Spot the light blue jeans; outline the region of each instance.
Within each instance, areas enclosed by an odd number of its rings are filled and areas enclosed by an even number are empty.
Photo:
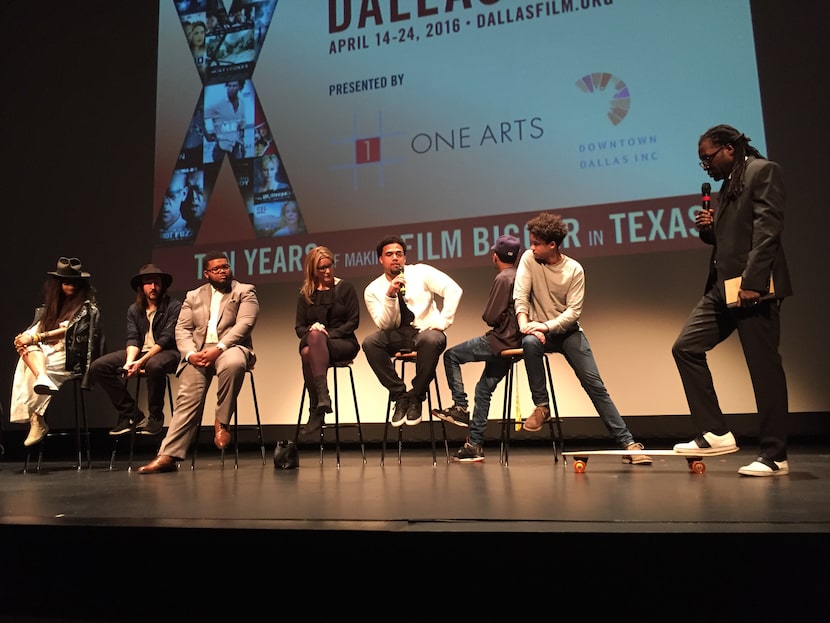
[[[455,405],[468,408],[467,394],[464,389],[461,370],[461,364],[472,362],[486,362],[481,376],[475,387],[474,396],[475,405],[469,428],[469,443],[479,445],[483,444],[492,395],[498,384],[505,376],[509,370],[510,360],[493,353],[486,336],[479,336],[458,344],[445,351],[443,358],[447,382]]]
[[[589,343],[582,330],[574,330],[564,334],[547,333],[544,345],[538,338],[531,335],[524,335],[522,342],[526,371],[533,401],[536,406],[549,405],[545,368],[543,360],[545,353],[558,352],[562,354],[576,375],[580,383],[592,402],[608,432],[618,445],[623,448],[635,441],[611,398],[602,380]]]

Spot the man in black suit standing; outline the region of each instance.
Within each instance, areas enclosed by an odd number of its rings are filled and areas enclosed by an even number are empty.
[[[750,143],[751,139],[731,126],[719,125],[708,129],[699,139],[698,152],[701,167],[715,180],[724,180],[718,195],[718,211],[702,209],[696,216],[696,224],[701,240],[713,246],[705,292],[687,320],[672,349],[698,436],[692,441],[675,445],[676,452],[694,455],[707,455],[737,449],[736,442],[721,411],[705,354],[737,330],[753,385],[759,417],[760,452],[755,461],[738,469],[740,475],[755,476],[782,475],[788,473],[787,452],[787,425],[788,403],[786,380],[779,351],[781,300],[793,293],[782,244],[785,192],[780,165],[765,159]],[[739,277],[736,302],[727,301],[724,282]]]

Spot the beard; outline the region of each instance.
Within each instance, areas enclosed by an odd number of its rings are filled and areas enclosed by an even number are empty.
[[[227,278],[219,280],[215,280],[211,278],[209,280],[212,286],[217,290],[223,293],[227,293],[231,291],[232,288],[233,274],[229,272]]]

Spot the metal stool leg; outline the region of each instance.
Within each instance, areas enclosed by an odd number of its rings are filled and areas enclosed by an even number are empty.
[[[555,390],[552,377],[549,358],[546,354],[545,359],[546,372],[551,398],[551,404],[553,408],[553,417],[548,421],[551,436],[551,440],[554,458],[554,462],[559,462],[559,454],[561,454],[563,449],[563,437],[560,417],[557,404]],[[557,444],[559,450],[557,453]]]
[[[340,434],[339,411],[338,377],[336,366],[333,369],[334,399],[335,433],[336,461],[337,469],[340,469]],[[322,452],[323,448],[321,443],[321,464],[322,462]],[[321,434],[325,428],[321,427]]]
[[[301,393],[301,398],[298,416],[295,431],[294,442],[296,447],[299,440],[300,433],[302,425],[302,420],[303,410],[307,393],[307,389],[304,383]]]
[[[352,366],[348,365],[349,374],[354,405],[355,410],[356,424],[358,432],[358,437],[361,449],[362,459],[363,464],[366,465],[366,458],[365,445],[362,430],[362,426],[360,420],[356,388]]]
[[[384,464],[386,445],[387,447],[388,429],[390,421],[391,407],[391,396],[389,396],[387,404],[387,409],[384,427],[381,449],[381,454],[380,465],[383,466]]]
[[[87,417],[83,392],[84,391],[80,386],[80,378],[74,382],[73,388],[76,405],[75,415],[76,419],[76,440],[78,452],[78,457],[77,470],[82,469],[82,439],[85,439],[86,459],[87,469],[91,469],[91,443]],[[84,428],[81,432],[81,424]],[[80,420],[79,417],[79,408],[80,410]]]
[[[433,462],[433,466],[437,466],[437,452],[433,426],[432,403],[431,387],[427,386],[427,400],[429,415],[430,434]],[[388,427],[390,422],[391,408],[392,401],[390,396],[387,402],[387,410],[381,452],[381,466],[384,466],[385,453],[388,435]],[[401,380],[405,382],[405,363],[415,363],[416,360],[413,352],[404,354],[398,353],[394,357],[395,362],[399,361],[401,365],[400,372]],[[398,463],[401,464],[402,460],[402,430],[405,424],[398,427],[397,441]],[[450,463],[449,449],[445,426],[445,422],[441,420],[444,443],[447,462]],[[437,378],[434,376],[432,382],[435,386],[436,400],[440,410],[442,408],[438,383]]]
[[[83,469],[85,455],[87,469],[91,469],[91,441],[83,393],[84,389],[80,389],[81,377],[73,377],[65,382],[73,384],[74,430],[59,432],[49,432],[38,444],[38,455],[36,471],[40,472],[42,465],[46,439],[55,436],[73,436],[76,444],[76,462],[75,467],[79,470]],[[29,472],[30,454],[30,449],[26,456],[23,471],[25,473]]]
[[[132,471],[132,462],[134,454],[136,429],[134,424],[130,431],[130,443],[128,467],[128,471]],[[117,453],[117,451],[119,436],[115,436],[113,440],[113,445],[110,458],[109,469],[111,472],[114,468],[114,464]],[[135,376],[136,382],[135,395],[134,399],[137,405],[140,397],[141,375]]]
[[[381,456],[380,465],[384,466],[386,446],[387,446],[388,433],[388,429],[390,422],[392,399],[390,394],[387,403],[387,408],[381,450]],[[401,437],[402,433],[399,429],[398,434],[398,462],[400,465],[402,459],[401,446]],[[404,373],[404,361],[395,356],[395,361],[401,361],[401,374],[402,380]]]
[[[431,440],[433,459],[433,466],[437,466],[437,461],[436,446],[433,426],[434,422],[434,417],[432,413],[432,392],[428,388],[427,395],[429,422]],[[450,460],[449,448],[446,431],[446,424],[443,419],[439,419],[442,429],[442,435],[444,443],[447,464]],[[443,410],[441,401],[437,377],[432,380],[435,387],[435,393],[438,410]]]
[[[365,465],[366,461],[365,446],[362,430],[362,426],[360,421],[359,410],[352,366],[353,361],[347,362],[336,362],[331,364],[330,367],[333,371],[334,397],[334,408],[335,424],[334,422],[337,467],[339,470],[341,461],[341,448],[340,427],[341,429],[339,402],[339,392],[338,369],[343,368],[348,368],[356,420],[355,425],[358,431],[358,437],[361,448],[362,460]],[[324,441],[324,432],[333,425],[324,423],[320,432],[320,461],[321,465],[323,461]],[[347,424],[342,424],[342,426],[350,426]]]
[[[266,452],[264,438],[262,430],[260,415],[253,373],[253,370],[248,370],[247,372],[249,376],[255,413],[258,439],[260,444],[261,455],[263,464],[264,466],[266,463]]]
[[[507,467],[509,454],[510,438],[510,428],[513,424],[511,417],[511,399],[515,381],[515,366],[523,357],[521,349],[511,349],[502,352],[502,356],[511,356],[511,361],[506,380],[502,420],[500,462]],[[558,462],[563,446],[563,440],[561,424],[550,365],[549,357],[545,353],[544,358],[548,387],[550,395],[553,415],[548,421],[554,458],[554,463]]]
[[[403,427],[406,425],[405,422],[400,426],[398,427],[397,444],[397,453],[398,463],[401,464],[402,462],[402,435]],[[405,360],[401,360],[401,369],[400,376],[405,385]]]
[[[501,426],[500,457],[500,463],[507,467],[509,461],[510,427],[514,424],[511,417],[512,407],[511,399],[513,392],[515,373],[515,369],[518,362],[522,360],[522,356],[511,356],[509,369],[506,377],[502,419]]]
[[[128,464],[127,470],[132,472],[137,431],[135,426],[132,426],[130,432],[130,442]],[[171,417],[174,411],[174,404],[172,392],[172,384],[170,378],[170,374],[167,374],[165,378],[166,390]],[[142,373],[134,377],[136,381],[135,386],[135,393],[134,399],[137,405],[140,401],[141,385],[142,379],[146,379],[146,375]],[[114,465],[117,454],[118,443],[120,436],[114,437],[109,466],[110,471],[114,470]]]
[[[264,466],[266,462],[266,454],[263,434],[262,433],[261,421],[253,373],[253,369],[249,369],[244,372],[248,377],[250,382],[255,413],[257,434],[261,452],[262,462]],[[239,463],[239,440],[238,417],[238,404],[235,400],[232,419],[234,457],[234,469],[238,469]],[[220,465],[224,467],[224,463],[225,449],[223,448],[220,455]]]
[[[392,400],[390,395],[387,402],[387,409],[381,453],[381,466],[384,466],[385,453],[388,435],[388,428],[390,421]],[[397,453],[398,463],[401,464],[402,460],[402,429],[405,424],[403,424],[399,427],[397,438]],[[400,361],[401,366],[400,373],[402,381],[405,381],[405,366],[406,360],[395,355],[395,362]]]

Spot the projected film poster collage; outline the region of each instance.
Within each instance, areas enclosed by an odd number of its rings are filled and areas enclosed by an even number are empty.
[[[305,228],[296,199],[253,83],[252,75],[278,0],[232,0],[229,10],[225,8],[223,0],[173,0],[202,83],[202,88],[155,224],[155,244],[160,247],[192,244],[196,239],[224,159],[228,158],[239,190],[247,209],[255,237],[268,237],[303,233]]]

